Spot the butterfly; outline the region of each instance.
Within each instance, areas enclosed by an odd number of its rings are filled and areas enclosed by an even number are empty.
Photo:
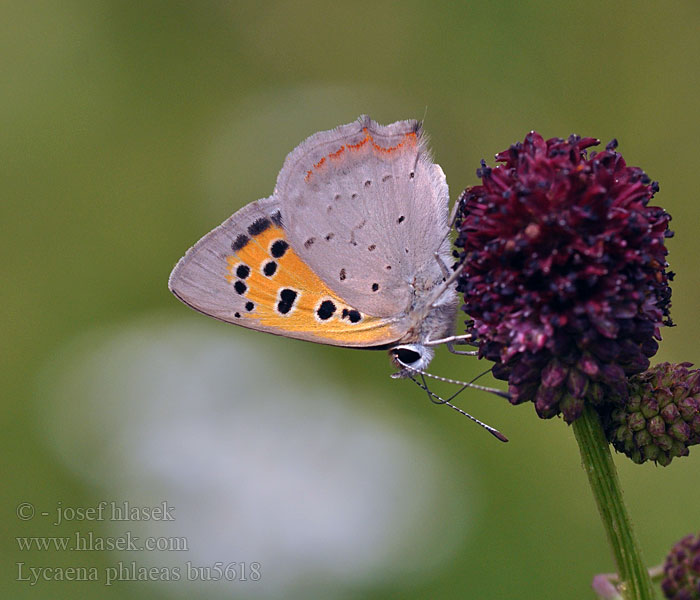
[[[424,370],[434,356],[434,346],[460,338],[452,335],[458,304],[455,279],[459,271],[450,270],[450,224],[448,187],[441,167],[432,162],[420,121],[406,120],[383,126],[362,115],[356,122],[313,134],[287,156],[271,196],[248,204],[198,241],[176,265],[169,279],[169,288],[180,301],[200,312],[225,322],[288,337],[337,346],[388,350],[400,378]]]

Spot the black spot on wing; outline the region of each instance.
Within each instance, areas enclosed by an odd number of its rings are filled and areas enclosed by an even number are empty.
[[[246,265],[245,264],[241,264],[236,268],[236,273],[237,277],[241,279],[245,279],[249,276],[250,272],[250,268]]]
[[[280,211],[278,211],[271,215],[271,219],[274,224],[279,227],[282,227],[282,216]]]
[[[271,255],[275,258],[281,258],[286,252],[289,246],[285,240],[279,239],[272,243],[270,251],[271,251]]]
[[[397,223],[399,224],[401,223],[405,220],[405,216],[403,215],[402,215],[397,219]]]
[[[373,283],[371,287],[372,291],[374,292],[378,291],[379,287],[379,284],[377,283]]]
[[[321,320],[326,320],[330,318],[335,312],[336,308],[335,304],[329,300],[324,300],[318,308],[316,313]]]
[[[360,312],[354,309],[350,309],[344,308],[342,312],[342,319],[348,319],[352,323],[356,323],[360,321],[362,317]]]
[[[346,272],[345,268],[341,268],[339,275],[339,277],[340,281],[344,281],[346,278]]]
[[[239,234],[236,238],[231,245],[232,251],[236,252],[240,250],[246,246],[249,241],[249,237],[244,234]]]
[[[274,261],[269,261],[264,265],[263,270],[264,275],[268,277],[272,277],[276,271],[277,269],[277,263]]]
[[[288,314],[292,310],[294,303],[298,296],[298,293],[294,290],[287,288],[285,288],[280,291],[278,304],[277,305],[277,311],[282,314]]]
[[[253,302],[249,301],[245,304],[245,306],[246,310],[250,312],[251,311],[253,310],[255,306]]]
[[[304,243],[305,248],[309,248],[314,244],[316,240],[314,237],[309,237]]]
[[[253,223],[248,226],[248,232],[250,236],[257,236],[263,232],[271,226],[271,221],[267,218],[261,217],[257,219]]]
[[[247,291],[247,287],[246,284],[239,280],[235,282],[234,287],[234,288],[238,294],[242,295],[243,294]]]
[[[283,288],[280,293],[280,300],[291,303],[295,300],[298,294],[295,290],[288,288]]]

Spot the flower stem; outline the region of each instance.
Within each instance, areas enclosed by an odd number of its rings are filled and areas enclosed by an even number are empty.
[[[653,600],[655,596],[650,578],[641,555],[640,548],[633,531],[630,519],[624,504],[619,479],[612,458],[608,442],[605,438],[597,413],[591,407],[586,406],[582,415],[573,424],[574,433],[579,446],[583,466],[586,471],[617,566],[620,583],[618,589],[625,600]]]

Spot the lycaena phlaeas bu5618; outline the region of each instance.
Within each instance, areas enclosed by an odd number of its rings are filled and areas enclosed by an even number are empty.
[[[271,196],[246,205],[196,243],[177,264],[170,277],[169,288],[178,299],[198,311],[222,321],[293,338],[346,347],[387,349],[400,378],[424,373],[438,344],[455,342],[466,336],[452,336],[458,303],[455,281],[459,271],[450,271],[450,228],[448,188],[443,170],[432,161],[418,120],[399,121],[383,127],[364,115],[355,122],[312,135],[287,156]]]

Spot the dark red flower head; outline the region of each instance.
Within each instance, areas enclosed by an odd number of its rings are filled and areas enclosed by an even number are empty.
[[[664,578],[661,585],[664,597],[670,600],[700,600],[700,533],[698,536],[688,535],[675,544],[664,563]]]
[[[600,405],[614,391],[617,398],[626,399],[626,377],[645,370],[658,347],[660,325],[671,325],[669,314],[671,273],[667,273],[665,238],[672,235],[668,228],[670,217],[662,208],[647,205],[659,188],[640,168],[628,167],[612,141],[603,152],[587,154],[587,148],[600,142],[592,138],[544,139],[533,131],[523,140],[495,157],[502,164],[490,169],[484,162],[477,172],[483,184],[466,189],[460,197],[457,246],[463,249],[457,259],[465,264],[457,287],[464,295],[464,309],[469,316],[468,331],[477,337],[481,356],[494,361],[494,376],[508,381],[513,404],[532,400],[540,417],[549,418],[561,413],[568,423],[580,416],[584,400]]]

